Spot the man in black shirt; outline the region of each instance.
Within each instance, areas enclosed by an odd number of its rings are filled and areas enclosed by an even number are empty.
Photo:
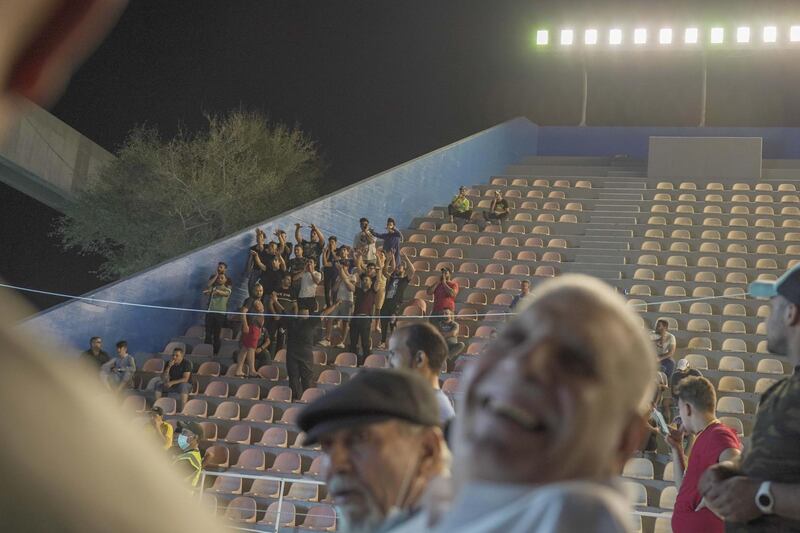
[[[292,287],[294,296],[297,297],[299,292],[300,284],[300,279],[306,269],[307,260],[304,255],[304,251],[301,245],[298,244],[294,246],[294,251],[295,257],[288,261],[287,266],[288,271],[292,278],[292,282],[291,287]]]
[[[81,360],[93,363],[99,367],[109,361],[108,353],[102,350],[102,338],[95,336],[90,339],[90,349],[82,352],[80,356]]]
[[[381,320],[381,341],[380,348],[385,350],[386,346],[387,336],[395,329],[396,323],[396,314],[399,307],[403,300],[404,293],[411,280],[415,274],[415,270],[413,264],[405,254],[401,252],[401,261],[391,273],[386,283],[385,296],[384,302],[380,310]]]
[[[354,353],[358,354],[357,346],[361,345],[361,353],[358,360],[360,366],[369,354],[371,349],[370,326],[372,321],[371,317],[374,313],[377,296],[373,286],[372,278],[366,273],[362,273],[358,284],[354,293],[354,312],[355,318],[351,319],[350,324],[350,350]]]
[[[509,212],[508,202],[502,197],[499,190],[494,191],[494,198],[490,207],[489,211],[484,210],[483,215],[486,222],[493,221],[498,221],[500,224],[508,218]]]
[[[261,273],[260,282],[264,289],[264,294],[271,295],[272,292],[280,286],[281,281],[287,270],[286,265],[281,254],[273,255],[266,269]]]
[[[322,253],[324,237],[321,231],[312,223],[310,227],[311,231],[310,236],[310,240],[303,239],[300,232],[301,226],[298,222],[295,225],[295,234],[297,245],[300,245],[303,249],[303,255],[305,258],[313,260],[318,271],[320,270],[319,260]]]
[[[292,390],[294,401],[299,400],[305,390],[311,387],[313,375],[313,355],[314,333],[319,322],[319,318],[309,318],[309,313],[307,309],[303,309],[298,312],[299,318],[287,319],[288,325],[288,333],[286,367],[290,386]]]
[[[190,381],[192,366],[191,362],[185,358],[184,350],[180,348],[175,348],[170,361],[166,366],[155,388],[155,399],[161,398],[163,394],[173,392],[179,393],[180,397],[178,405],[178,412],[182,411],[183,407],[188,400],[188,396],[192,388]]]
[[[257,227],[256,232],[257,243],[249,248],[249,254],[247,267],[248,277],[248,291],[252,296],[254,286],[259,279],[262,273],[271,262],[274,252],[270,252],[270,245],[266,245],[266,233]],[[213,284],[213,280],[209,279],[209,286]]]
[[[280,286],[273,290],[269,300],[268,311],[273,314],[277,314],[296,315],[298,310],[296,295],[292,288],[292,278],[290,274],[284,273]],[[285,347],[286,335],[287,319],[280,317],[270,317],[267,323],[267,327],[273,348],[273,357],[281,348]]]

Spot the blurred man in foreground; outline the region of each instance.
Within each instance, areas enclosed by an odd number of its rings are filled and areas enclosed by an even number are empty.
[[[446,473],[448,452],[440,429],[439,411],[432,387],[421,377],[409,371],[391,370],[363,370],[350,380],[309,405],[299,416],[298,425],[307,435],[305,444],[320,443],[326,458],[324,473],[329,492],[340,513],[339,530],[348,533],[405,532],[422,531],[416,523],[421,497],[431,480]]]
[[[613,484],[628,458],[643,440],[649,406],[654,393],[655,355],[653,346],[635,314],[609,286],[598,280],[586,276],[566,275],[543,285],[529,303],[488,347],[486,353],[466,371],[462,381],[463,397],[453,433],[456,500],[434,531],[463,533],[587,531],[624,532],[632,523],[627,498]]]

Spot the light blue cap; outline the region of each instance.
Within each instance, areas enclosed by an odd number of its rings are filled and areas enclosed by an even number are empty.
[[[779,294],[781,288],[784,283],[791,278],[795,278],[792,285],[796,285],[798,281],[796,278],[800,273],[800,262],[788,270],[775,281],[766,281],[758,280],[749,284],[748,291],[751,296],[757,298],[771,298]]]

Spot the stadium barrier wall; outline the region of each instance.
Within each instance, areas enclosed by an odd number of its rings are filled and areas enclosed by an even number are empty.
[[[284,228],[294,242],[294,223],[317,224],[326,236],[336,235],[342,243],[351,244],[358,229],[358,219],[364,215],[379,229],[384,228],[386,217],[394,217],[400,229],[406,227],[414,217],[423,216],[432,206],[447,204],[459,185],[486,181],[489,176],[503,173],[506,167],[518,161],[524,156],[536,153],[538,126],[524,118],[516,118],[456,142],[359,182],[218,241],[85,295],[105,300],[131,302],[167,307],[199,308],[203,302],[202,291],[208,278],[214,271],[218,261],[226,261],[235,287],[243,281],[248,247],[254,244],[254,229],[261,226],[270,236],[278,228]],[[87,349],[90,336],[103,336],[107,351],[113,355],[113,342],[126,338],[131,353],[160,351],[170,338],[182,335],[191,324],[203,323],[201,313],[130,307],[107,303],[93,303],[72,300],[44,311],[23,322],[22,327],[31,334],[42,337],[64,348],[65,354],[71,349]],[[240,304],[242,297],[235,290],[228,309]],[[309,230],[306,226],[302,231],[306,236]]]

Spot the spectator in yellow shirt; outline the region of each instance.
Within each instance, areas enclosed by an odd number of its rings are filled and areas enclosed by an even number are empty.
[[[169,449],[172,445],[174,431],[172,426],[163,420],[163,409],[157,406],[153,406],[150,412],[153,427],[156,433],[162,442],[164,449]]]
[[[462,185],[459,189],[458,193],[452,200],[448,207],[448,213],[451,224],[455,217],[463,219],[468,221],[471,218],[473,206],[472,202],[466,196],[466,188]]]

